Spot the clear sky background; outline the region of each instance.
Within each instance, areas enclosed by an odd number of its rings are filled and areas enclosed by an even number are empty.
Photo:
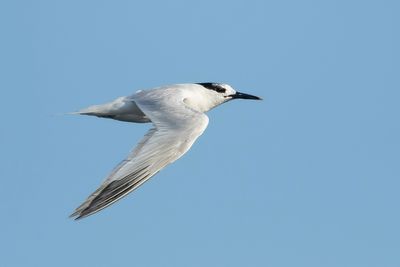
[[[0,266],[174,266],[210,266],[339,267],[400,266],[400,120],[400,33],[399,1],[294,1],[2,1],[0,5],[1,137]],[[110,171],[142,137],[150,126],[81,116],[61,115],[94,104],[106,102],[138,90],[167,84],[210,81],[229,83],[238,90],[263,97],[264,101],[234,101],[210,111],[210,126],[185,156],[159,173],[137,191],[102,212],[81,221],[73,221],[67,217],[100,183]]]

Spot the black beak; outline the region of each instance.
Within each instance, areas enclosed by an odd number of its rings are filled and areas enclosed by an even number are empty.
[[[243,99],[258,100],[262,100],[262,98],[248,94],[237,92],[235,94],[231,95],[228,96],[232,98],[233,99]]]

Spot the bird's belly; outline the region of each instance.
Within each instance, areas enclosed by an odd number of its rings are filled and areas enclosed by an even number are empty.
[[[143,114],[143,116],[142,116],[138,114],[120,114],[116,115],[110,116],[111,119],[115,119],[116,120],[129,122],[142,123],[146,123],[151,122],[151,120]]]

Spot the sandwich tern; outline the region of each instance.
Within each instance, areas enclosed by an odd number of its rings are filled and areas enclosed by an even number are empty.
[[[134,190],[169,164],[178,159],[189,150],[195,141],[207,127],[209,119],[204,113],[221,104],[234,99],[244,99],[261,100],[260,97],[238,92],[227,84],[219,83],[195,83],[191,84],[179,84],[138,91],[132,95],[118,98],[110,103],[92,106],[74,113],[137,123],[153,123],[153,127],[149,130],[127,158],[117,165],[96,191],[91,194],[73,213],[71,217],[78,219],[91,215],[107,207]]]

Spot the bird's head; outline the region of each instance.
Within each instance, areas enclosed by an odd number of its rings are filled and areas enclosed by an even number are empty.
[[[206,96],[208,107],[203,111],[206,111],[221,104],[234,99],[243,99],[258,100],[262,100],[262,98],[256,96],[235,91],[230,85],[222,83],[213,83],[207,82],[209,83],[196,83],[195,85],[203,92],[203,96]]]

